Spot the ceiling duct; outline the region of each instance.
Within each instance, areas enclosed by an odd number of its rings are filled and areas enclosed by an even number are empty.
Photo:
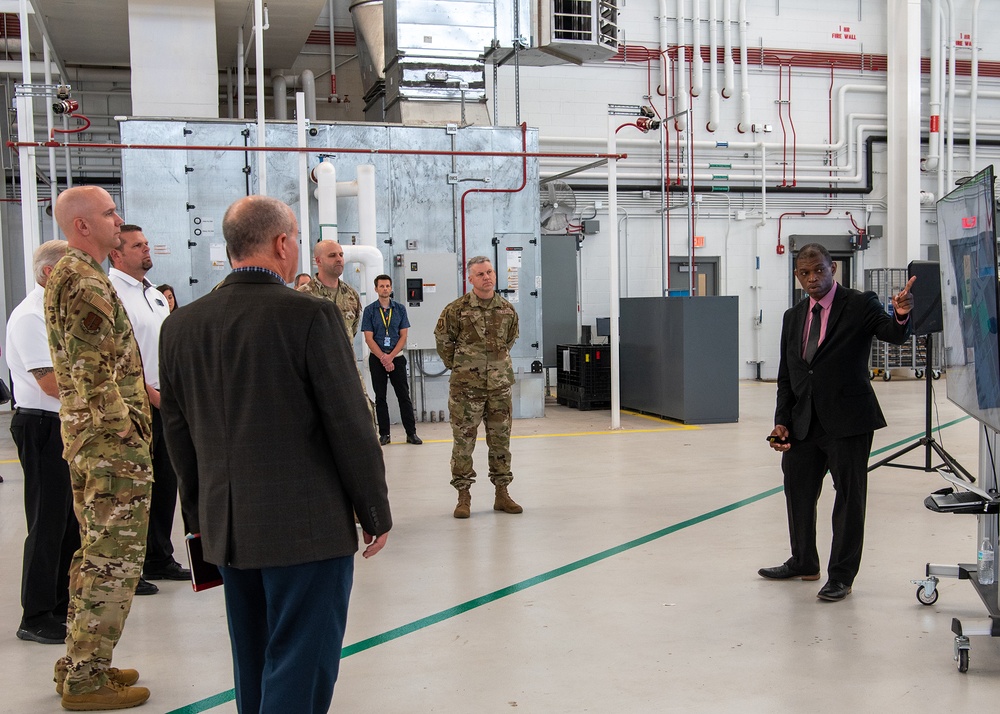
[[[356,35],[362,80],[366,105],[384,95],[385,44],[383,13],[383,0],[354,0],[349,7]]]
[[[564,58],[577,63],[605,61],[616,53],[618,49],[618,0],[541,0],[538,6],[537,29],[538,49],[553,56]]]
[[[454,123],[488,125],[490,121],[486,109],[486,87],[482,49],[492,41],[494,30],[493,5],[479,0],[359,0],[350,6],[355,26],[370,58],[371,69],[362,73],[365,86],[365,115],[367,120],[409,124],[435,124]],[[378,48],[377,12],[382,16],[382,52]]]
[[[619,8],[625,0],[493,0],[497,4],[499,17],[511,17],[515,22],[502,24],[498,28],[496,44],[484,48],[486,62],[502,65],[513,62],[514,52],[518,52],[517,61],[523,66],[546,66],[571,63],[579,65],[589,62],[604,62],[615,55],[619,48]],[[530,26],[530,38],[526,36]]]

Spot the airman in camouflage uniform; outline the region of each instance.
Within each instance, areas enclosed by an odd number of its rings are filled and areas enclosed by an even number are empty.
[[[358,332],[363,312],[359,293],[352,287],[341,279],[345,264],[343,248],[338,242],[331,240],[320,240],[314,248],[314,259],[317,266],[317,272],[313,279],[296,289],[301,292],[334,302],[340,311],[343,318],[349,342],[353,345],[354,339]],[[375,406],[368,394],[361,368],[358,363],[358,372],[362,387],[368,400],[373,422],[377,430]]]
[[[69,464],[75,511],[81,527],[81,548],[75,553],[70,569],[67,656],[56,663],[56,681],[66,709],[115,709],[139,705],[149,697],[149,689],[129,686],[139,677],[137,671],[111,668],[112,653],[127,618],[144,559],[152,475],[150,451],[151,419],[140,357],[129,319],[100,263],[119,244],[122,221],[109,194],[96,186],[67,189],[58,197],[54,214],[70,245],[66,255],[54,268],[45,288],[45,319],[61,401],[60,415],[65,459]]]
[[[314,278],[297,289],[301,292],[332,301],[336,304],[342,315],[351,343],[358,332],[362,315],[361,299],[357,291],[341,279],[345,265],[343,249],[337,241],[323,240],[318,242],[314,248],[314,257],[318,270]]]
[[[454,512],[455,518],[469,518],[471,511],[470,488],[476,477],[472,458],[480,422],[485,423],[485,436],[488,448],[489,477],[496,490],[494,510],[521,514],[522,508],[510,498],[506,488],[512,480],[509,445],[511,432],[514,374],[510,351],[519,333],[519,318],[513,306],[495,292],[496,277],[489,258],[478,256],[468,260],[468,278],[474,289],[445,307],[435,327],[436,348],[446,367],[450,369],[449,411],[454,441],[451,462],[452,484],[458,491],[458,504]]]

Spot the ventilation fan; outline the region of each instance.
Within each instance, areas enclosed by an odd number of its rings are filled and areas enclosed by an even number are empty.
[[[540,186],[541,201],[540,214],[541,227],[547,232],[564,232],[567,228],[576,211],[576,199],[573,191],[567,183],[560,181],[552,181]]]

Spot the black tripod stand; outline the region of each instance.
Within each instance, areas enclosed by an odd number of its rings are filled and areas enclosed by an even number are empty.
[[[928,333],[925,337],[925,350],[924,373],[926,387],[925,394],[925,433],[920,439],[870,466],[867,470],[870,472],[882,466],[888,466],[933,472],[940,468],[944,467],[951,472],[962,476],[970,482],[976,482],[975,478],[950,455],[934,438],[932,432],[932,355],[933,333]],[[919,465],[892,463],[900,457],[920,447],[924,447],[924,465]],[[932,466],[932,451],[938,455],[943,463],[938,466]]]

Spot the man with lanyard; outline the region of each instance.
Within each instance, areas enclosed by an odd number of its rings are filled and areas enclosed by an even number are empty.
[[[409,323],[404,305],[391,299],[392,291],[392,281],[388,275],[382,274],[375,278],[374,285],[379,298],[364,309],[361,326],[365,341],[370,350],[369,363],[375,395],[376,415],[381,445],[390,444],[390,429],[387,399],[387,383],[391,382],[399,404],[401,420],[407,435],[405,442],[420,445],[423,441],[416,435],[415,420],[407,383],[406,360],[402,353],[405,346]]]

